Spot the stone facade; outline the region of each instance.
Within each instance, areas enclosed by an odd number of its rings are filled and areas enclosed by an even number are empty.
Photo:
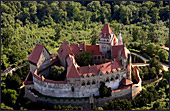
[[[104,82],[107,87],[113,89],[111,90],[115,90],[119,89],[120,83],[123,78],[131,80],[131,64],[130,53],[126,47],[124,45],[114,46],[112,45],[116,45],[116,41],[114,44],[114,40],[116,40],[116,38],[112,30],[110,30],[109,26],[105,24],[105,29],[102,30],[106,31],[100,34],[99,46],[97,45],[93,47],[92,48],[91,46],[94,59],[95,62],[99,64],[99,65],[88,66],[80,67],[76,62],[75,58],[76,58],[75,54],[79,54],[82,50],[86,50],[82,48],[81,48],[79,44],[78,45],[74,44],[72,45],[68,45],[65,40],[58,51],[58,61],[59,59],[61,65],[64,66],[67,71],[66,77],[64,81],[55,81],[46,79],[50,74],[50,70],[51,66],[49,64],[51,64],[51,59],[50,61],[51,56],[50,54],[44,46],[38,59],[37,65],[30,63],[30,70],[33,75],[33,81],[34,85],[33,85],[35,90],[44,95],[55,97],[74,97],[79,98],[86,97],[90,97],[90,95],[99,96],[99,89],[102,82]],[[130,90],[122,90],[123,91],[118,93],[119,92],[112,93],[112,97],[117,97],[117,93],[120,94],[119,96],[124,95],[130,94]],[[132,87],[131,94],[133,91],[140,90],[136,87],[141,86],[141,84],[140,82],[134,89]],[[139,81],[138,75],[134,74],[132,75]],[[110,54],[110,59],[106,58],[107,54]],[[137,93],[133,95],[133,98],[136,94],[137,96]],[[108,33],[107,31],[107,27],[109,31]],[[110,62],[106,62],[107,59]],[[85,47],[85,44],[82,45]],[[39,46],[40,48],[43,46]],[[32,59],[32,58],[30,60],[34,61]],[[108,37],[104,36],[107,35]],[[127,93],[122,92],[124,91]],[[73,49],[76,48],[76,50]]]

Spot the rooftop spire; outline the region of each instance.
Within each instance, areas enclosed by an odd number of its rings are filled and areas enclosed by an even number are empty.
[[[118,44],[118,45],[122,45],[123,43],[121,35],[121,33],[119,33]]]

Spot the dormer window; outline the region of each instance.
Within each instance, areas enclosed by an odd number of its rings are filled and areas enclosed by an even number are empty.
[[[106,37],[106,33],[104,33],[104,37]]]

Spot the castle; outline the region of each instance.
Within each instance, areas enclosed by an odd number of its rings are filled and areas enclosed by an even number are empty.
[[[40,93],[47,96],[58,97],[77,97],[75,98],[89,97],[92,95],[99,96],[99,88],[101,83],[104,82],[107,87],[112,89],[112,96],[118,97],[125,96],[130,94],[132,98],[136,95],[141,91],[141,80],[139,76],[139,72],[136,67],[132,69],[131,64],[131,59],[130,52],[124,45],[122,39],[121,34],[119,34],[118,40],[114,33],[110,28],[108,24],[104,24],[104,26],[99,34],[100,38],[97,45],[86,45],[85,42],[81,44],[69,44],[64,40],[57,52],[57,57],[51,57],[54,55],[48,51],[43,45],[37,44],[32,52],[28,58],[30,65],[30,71],[27,76],[24,82],[25,90],[34,89]],[[50,74],[51,66],[56,65],[61,65],[65,68],[66,72],[66,77],[64,81],[56,81],[47,79]],[[83,51],[91,51],[94,59],[94,65],[82,66],[81,68],[76,62],[76,57]],[[133,84],[132,79],[133,75],[136,80],[138,84]],[[131,69],[134,73],[131,75]],[[132,92],[135,91],[135,93]]]

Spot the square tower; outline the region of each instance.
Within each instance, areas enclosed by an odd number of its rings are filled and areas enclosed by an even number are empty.
[[[104,24],[104,27],[103,27],[99,36],[100,36],[100,38],[98,42],[100,47],[100,52],[101,52],[106,55],[111,55],[108,53],[111,53],[111,48],[114,44],[115,46],[117,42],[117,39],[114,33],[113,34],[113,30],[110,29],[109,24]]]

